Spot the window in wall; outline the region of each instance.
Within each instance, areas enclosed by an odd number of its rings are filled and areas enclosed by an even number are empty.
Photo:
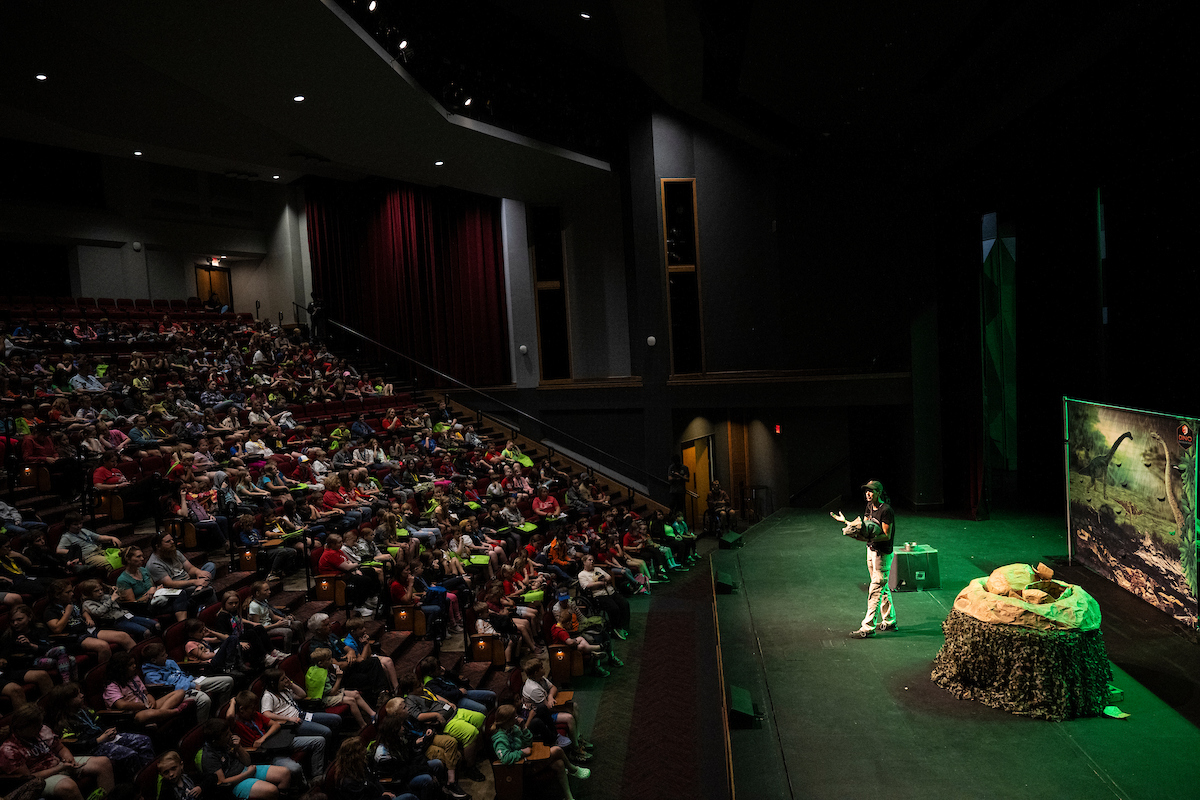
[[[569,380],[571,375],[568,300],[563,253],[561,218],[559,208],[532,208],[529,216],[531,259],[534,275],[541,381]]]
[[[698,237],[695,200],[695,179],[663,178],[661,182],[664,250],[668,287],[668,315],[670,331],[672,370],[673,374],[691,374],[704,372],[704,362],[698,257]]]

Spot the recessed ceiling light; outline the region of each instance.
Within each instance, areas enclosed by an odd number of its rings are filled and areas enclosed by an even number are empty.
[[[373,12],[377,9],[377,4],[376,0],[371,0],[368,6],[369,11]]]
[[[35,75],[36,80],[41,81],[46,81],[49,77],[43,73],[39,73]]]
[[[273,179],[276,180],[280,179],[280,175],[273,175]]]
[[[591,19],[591,18],[590,14],[585,13],[581,13],[580,15],[582,19],[588,20]]]
[[[439,167],[444,165],[444,161],[438,160],[440,161],[435,161],[435,166]]]
[[[464,106],[470,106],[472,102],[472,98],[468,97],[469,98],[466,98],[464,102]]]
[[[399,49],[403,50],[407,48],[409,42],[405,39],[406,40],[402,40],[399,44]]]
[[[306,99],[304,95],[295,95],[293,98],[294,102],[298,102],[296,103],[302,102]]]
[[[134,156],[141,156],[143,155],[143,151],[139,150],[132,151]]]

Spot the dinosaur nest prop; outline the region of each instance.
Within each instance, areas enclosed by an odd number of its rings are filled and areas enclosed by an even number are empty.
[[[1018,626],[1043,630],[1054,629],[1065,630],[1076,629],[1085,631],[1099,629],[1100,613],[1098,603],[1079,586],[1053,580],[1053,571],[1041,563],[1035,569],[1026,564],[1013,564],[994,570],[989,576],[971,581],[955,599],[953,608],[982,622]]]
[[[989,577],[976,579],[960,592],[943,626],[946,641],[935,659],[932,680],[960,699],[971,699],[1013,713],[1054,720],[1099,715],[1107,704],[1112,673],[1099,627],[1101,618],[1097,602],[1079,586],[1053,580],[1053,572],[1040,563],[1036,570],[1025,563],[998,568]]]

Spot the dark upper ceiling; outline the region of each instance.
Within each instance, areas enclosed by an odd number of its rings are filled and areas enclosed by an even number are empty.
[[[1031,137],[1088,138],[1109,147],[1191,137],[1179,120],[1192,98],[1194,71],[1183,4],[1001,2],[812,4],[781,0],[749,0],[740,4],[700,0],[488,0],[492,21],[481,26],[468,3],[438,4],[437,27],[426,40],[453,43],[455,30],[471,31],[470,41],[501,39],[498,46],[458,48],[456,67],[482,76],[505,55],[502,18],[527,31],[518,44],[572,55],[554,59],[553,76],[533,74],[547,59],[512,58],[503,73],[507,91],[536,92],[541,85],[568,86],[573,70],[606,71],[611,82],[586,85],[600,103],[643,85],[671,106],[773,153],[817,160],[890,165],[917,175],[943,169],[997,137],[1027,144]],[[268,2],[36,2],[6,2],[0,44],[0,136],[126,157],[140,148],[148,159],[211,171],[293,179],[308,174],[350,179],[378,175],[548,203],[611,177],[604,161],[573,155],[448,112],[436,88],[416,84],[417,66],[402,71],[346,21],[365,12],[351,0]],[[1133,110],[1138,120],[1116,128],[1110,120]],[[442,58],[429,47],[413,58]],[[532,87],[512,85],[524,73]]]

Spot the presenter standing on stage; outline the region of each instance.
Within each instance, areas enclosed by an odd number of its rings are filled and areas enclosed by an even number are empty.
[[[865,491],[866,507],[862,520],[864,531],[867,535],[867,564],[871,580],[869,590],[866,614],[858,630],[851,632],[849,638],[864,639],[878,632],[893,631],[897,628],[889,584],[889,574],[893,558],[894,512],[880,481],[870,481],[862,486]],[[840,512],[834,518],[847,522]]]

